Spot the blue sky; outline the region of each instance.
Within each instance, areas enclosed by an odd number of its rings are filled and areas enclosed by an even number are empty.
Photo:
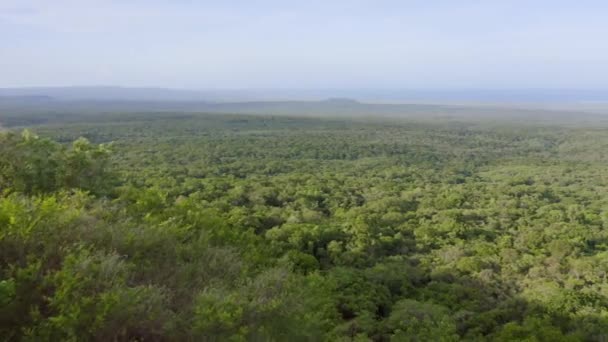
[[[206,89],[245,88],[592,88],[608,88],[608,1],[517,0],[387,1],[381,0],[233,1],[141,0],[0,0],[0,87],[66,85],[100,85],[151,86]]]

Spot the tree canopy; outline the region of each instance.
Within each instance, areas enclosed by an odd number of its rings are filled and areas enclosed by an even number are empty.
[[[0,133],[0,336],[7,340],[270,341],[516,341],[602,341],[608,330],[608,179],[605,174],[608,127],[417,121],[368,121],[260,116],[131,114],[101,119],[84,116],[66,124],[33,127],[39,136],[27,130]]]

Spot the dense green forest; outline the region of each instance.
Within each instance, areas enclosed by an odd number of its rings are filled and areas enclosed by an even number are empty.
[[[459,341],[607,341],[608,328],[608,126],[424,120],[361,120],[232,115],[147,113],[92,115],[23,129],[19,127],[0,133],[0,336],[5,340],[60,341]]]

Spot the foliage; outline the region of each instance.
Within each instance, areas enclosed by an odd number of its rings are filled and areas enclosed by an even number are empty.
[[[35,135],[28,130],[24,130],[21,136],[11,133],[0,135],[0,189],[6,189],[29,194],[35,194],[52,192],[64,188],[76,188],[102,194],[108,194],[112,187],[113,176],[109,171],[109,150],[105,145],[92,146],[86,138],[80,138],[72,143],[71,147],[67,148],[47,138],[41,138]]]
[[[39,137],[30,132],[0,134],[0,336],[7,340],[153,340],[452,341],[555,341],[604,340],[608,329],[608,180],[605,176],[606,156],[601,151],[608,143],[608,130],[602,127],[418,121],[353,121],[334,119],[216,115],[129,114],[124,116],[88,117],[59,126],[36,126]]]

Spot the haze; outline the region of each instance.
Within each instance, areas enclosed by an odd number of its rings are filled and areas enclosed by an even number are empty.
[[[128,86],[151,86],[198,89],[325,88],[469,88],[487,89],[520,88],[573,88],[598,89],[608,87],[608,45],[603,41],[608,34],[608,5],[602,1],[267,1],[142,1],[2,0],[0,6],[0,87],[87,85],[104,84]]]

